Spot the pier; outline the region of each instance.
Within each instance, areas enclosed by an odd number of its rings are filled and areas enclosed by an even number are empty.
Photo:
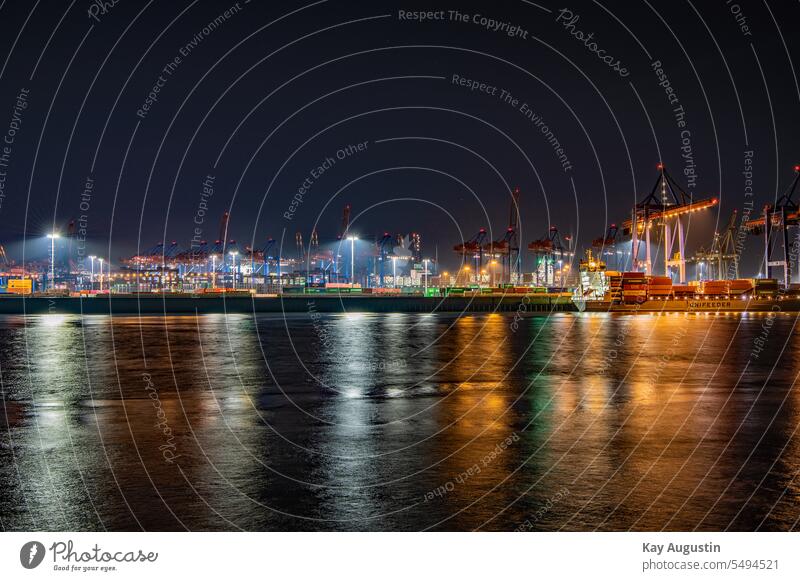
[[[313,311],[328,313],[362,312],[373,313],[410,312],[436,312],[475,313],[479,312],[532,313],[564,312],[577,310],[568,296],[543,294],[527,295],[498,294],[486,295],[435,297],[411,296],[288,295],[282,295],[269,297],[239,294],[232,296],[221,295],[163,294],[117,294],[86,297],[30,296],[8,296],[0,298],[0,314],[68,314],[101,315],[165,315],[223,313],[305,313]]]

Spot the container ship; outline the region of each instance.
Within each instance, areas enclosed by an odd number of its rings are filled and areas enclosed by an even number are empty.
[[[626,272],[607,270],[604,262],[594,257],[591,251],[587,251],[586,258],[580,261],[580,281],[573,294],[573,302],[580,312],[727,312],[800,311],[800,285],[791,285],[787,288],[780,288],[776,279],[744,279],[693,281],[688,284],[674,284],[670,277],[649,275],[641,272]]]

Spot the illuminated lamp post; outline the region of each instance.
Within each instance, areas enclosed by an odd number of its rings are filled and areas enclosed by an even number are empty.
[[[238,252],[234,250],[235,251],[230,251],[229,253],[232,258],[233,272],[233,290],[236,290],[236,280],[237,276],[236,267],[236,257],[238,254]]]
[[[347,239],[351,244],[351,285],[355,283],[354,268],[354,243],[359,239],[355,236],[348,236]]]
[[[55,240],[60,237],[58,233],[54,232],[47,235],[51,242],[51,262],[50,267],[51,289],[55,289],[54,259],[55,261]]]
[[[93,255],[89,255],[90,263],[90,290],[94,290],[94,262],[97,256]]]

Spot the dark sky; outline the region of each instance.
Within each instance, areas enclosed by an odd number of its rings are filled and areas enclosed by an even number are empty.
[[[4,172],[0,239],[16,256],[43,254],[43,234],[83,215],[94,251],[114,259],[164,239],[188,246],[196,226],[204,239],[216,239],[222,212],[231,208],[230,238],[259,245],[268,237],[282,238],[292,254],[296,230],[307,237],[316,222],[321,239],[335,238],[345,203],[353,205],[354,232],[364,239],[386,232],[420,231],[427,255],[455,262],[452,245],[485,226],[499,239],[507,225],[511,187],[521,187],[521,237],[524,247],[554,224],[584,247],[612,222],[623,220],[656,179],[656,165],[660,159],[685,186],[684,170],[694,171],[693,197],[720,196],[720,210],[694,215],[689,226],[690,248],[709,245],[715,224],[752,201],[757,210],[789,185],[799,155],[800,92],[793,63],[800,44],[796,31],[800,8],[797,2],[654,1],[539,3],[517,0],[482,2],[337,2],[118,1],[102,9],[94,2],[0,0],[0,135],[17,126]],[[760,239],[747,238],[748,272],[756,268]],[[754,197],[746,196],[743,169],[751,151]],[[290,220],[284,216],[305,179],[308,185]],[[453,75],[487,85],[483,92],[453,83]],[[408,14],[420,11],[441,11],[422,23]],[[138,114],[156,85],[160,91],[146,113]],[[315,179],[311,173],[328,157],[335,161]],[[366,145],[339,160],[336,152],[361,143]],[[207,176],[213,176],[213,194],[202,195]],[[209,210],[197,225],[198,211],[205,199]],[[90,196],[81,196],[90,177],[94,186]],[[504,89],[519,101],[508,103],[500,96]],[[28,108],[16,107],[21,91]]]

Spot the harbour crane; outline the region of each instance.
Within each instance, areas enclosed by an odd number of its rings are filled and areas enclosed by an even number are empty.
[[[295,235],[296,248],[297,252],[297,260],[299,265],[303,266],[307,274],[308,269],[306,261],[306,255],[304,243],[302,233],[298,230]]]
[[[218,241],[222,241],[222,246],[220,250],[221,254],[225,255],[225,242],[227,238],[230,214],[226,211],[222,215],[219,228]]]
[[[177,257],[181,253],[181,249],[177,242],[178,241],[172,241],[169,246],[164,253],[165,260],[171,260]]]
[[[764,242],[764,263],[763,267],[765,278],[771,278],[773,267],[780,267],[783,272],[784,285],[788,287],[792,279],[794,272],[798,265],[791,262],[799,259],[794,251],[794,257],[789,242],[789,228],[794,228],[800,225],[800,209],[793,198],[800,180],[800,165],[795,165],[794,170],[796,175],[790,186],[775,203],[765,205],[761,217],[746,222],[743,228],[755,235],[763,234]],[[773,232],[779,235],[781,246],[777,260]]]
[[[316,229],[313,229],[310,236],[309,241],[308,260],[309,264],[313,264],[313,271],[318,268],[323,282],[332,282],[331,267],[335,265],[334,257],[334,251],[327,248],[320,250],[320,246],[319,237]]]
[[[385,264],[392,254],[394,243],[394,237],[387,232],[385,232],[381,238],[376,241],[376,245],[378,250],[378,254],[377,258],[380,264],[379,267],[379,284],[382,289],[385,285],[384,281],[385,275]]]
[[[484,246],[487,236],[486,228],[480,228],[477,234],[468,240],[454,246],[454,250],[462,256],[462,268],[467,266],[467,255],[475,260],[475,272],[476,280],[480,283],[480,277],[483,266],[483,260]]]
[[[718,280],[739,278],[738,255],[735,248],[736,224],[738,213],[734,208],[724,229],[720,232],[714,233],[710,250],[706,251],[702,248],[695,256],[695,261],[702,261],[708,264],[708,278]]]
[[[511,279],[511,269],[513,268],[512,249],[516,235],[516,230],[509,225],[503,238],[484,245],[484,250],[493,260],[498,256],[501,262],[502,276],[502,281],[505,282]]]
[[[269,275],[269,261],[272,257],[271,252],[276,243],[275,239],[270,237],[267,240],[262,248],[261,248],[260,252],[262,256],[262,273],[264,277],[264,283],[267,284]]]
[[[631,236],[632,250],[632,263],[635,268],[639,266],[639,253],[640,237],[644,235],[645,247],[645,258],[643,266],[646,274],[651,275],[653,271],[653,253],[651,247],[651,230],[655,227],[663,228],[665,276],[670,276],[670,268],[677,266],[681,285],[686,283],[686,240],[682,217],[691,213],[713,207],[718,204],[718,198],[707,198],[696,201],[673,179],[662,162],[657,165],[658,176],[650,193],[641,201],[634,206],[631,219],[623,222],[623,234]]]
[[[613,257],[615,266],[619,268],[619,261],[617,258],[617,251],[616,249],[619,232],[619,228],[616,223],[609,224],[609,226],[604,237],[600,237],[593,240],[592,246],[600,257],[602,260],[603,256],[609,257]],[[606,258],[605,262],[610,263],[611,261]]]
[[[502,280],[505,282],[513,282],[519,279],[520,258],[519,254],[518,231],[519,201],[521,192],[519,188],[515,188],[511,193],[511,197],[508,226],[503,237],[484,246],[484,250],[492,257],[499,256],[501,260],[502,268]]]
[[[534,259],[537,285],[551,286],[555,284],[555,265],[563,266],[563,259],[565,251],[558,228],[555,226],[550,226],[549,230],[544,238],[532,241],[527,247],[534,255]]]
[[[201,240],[198,244],[193,242],[190,249],[182,252],[176,256],[177,261],[186,267],[186,272],[193,272],[202,265],[204,264],[208,256],[208,244],[205,240]]]
[[[350,224],[351,206],[350,204],[346,204],[343,209],[341,227],[337,237],[338,242],[333,252],[333,272],[337,280],[339,279],[339,251],[341,246],[341,242],[347,234]]]
[[[346,204],[343,209],[342,219],[340,232],[336,238],[340,240],[344,238],[348,231],[350,223],[351,208],[351,204]]]

